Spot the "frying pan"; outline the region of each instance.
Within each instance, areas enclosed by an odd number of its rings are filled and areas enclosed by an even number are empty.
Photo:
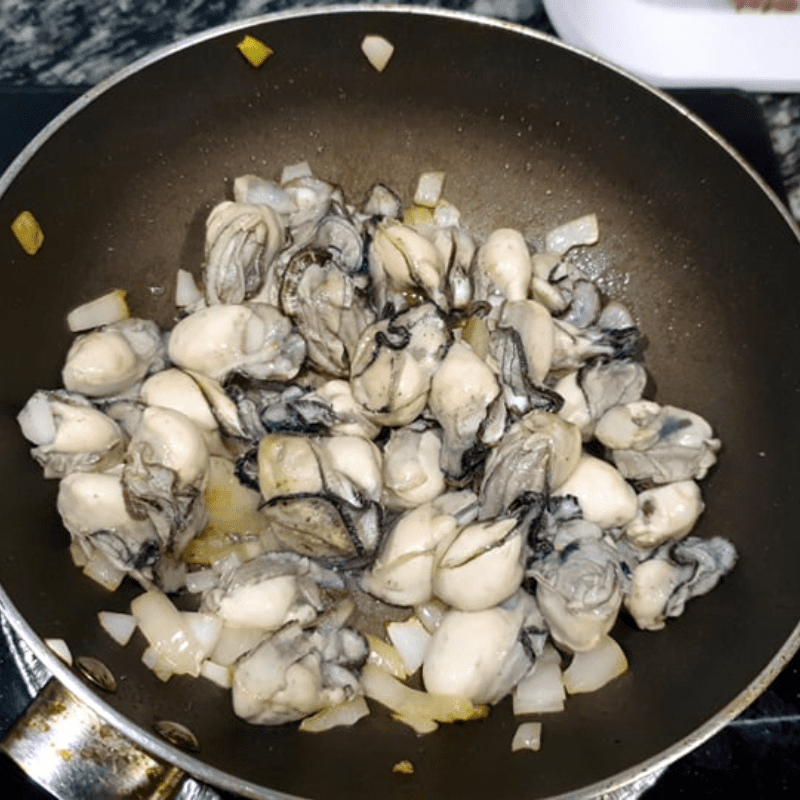
[[[471,16],[401,7],[346,8],[269,16],[215,30],[148,57],[87,94],[50,125],[16,160],[0,183],[0,260],[4,267],[0,312],[2,383],[0,483],[4,524],[0,558],[3,609],[36,653],[63,684],[139,745],[213,785],[252,797],[494,797],[499,798],[586,797],[615,788],[677,758],[719,729],[762,691],[800,644],[800,537],[796,536],[800,429],[800,251],[798,230],[757,176],[711,131],[672,100],[601,62],[524,28]],[[614,633],[632,664],[630,671],[596,694],[569,697],[566,713],[546,716],[542,752],[511,754],[510,743],[516,724],[506,701],[481,723],[450,725],[422,738],[378,712],[351,728],[314,736],[291,727],[257,728],[234,718],[228,693],[207,682],[178,677],[164,685],[140,663],[141,639],[121,649],[97,626],[98,609],[126,611],[138,588],[127,583],[111,595],[78,573],[67,555],[68,537],[55,513],[56,484],[43,480],[13,419],[26,399],[38,387],[56,387],[70,338],[63,319],[71,307],[115,287],[127,288],[134,313],[172,325],[174,276],[178,267],[200,273],[204,218],[213,205],[230,195],[232,178],[248,172],[275,178],[283,165],[305,159],[317,174],[340,184],[354,201],[378,178],[409,196],[421,170],[446,171],[446,195],[479,235],[499,226],[517,227],[533,240],[560,222],[593,211],[600,217],[601,242],[585,253],[585,263],[610,293],[630,305],[649,340],[648,360],[657,399],[696,411],[710,420],[725,445],[718,465],[704,484],[707,507],[696,533],[731,538],[740,553],[739,563],[721,586],[654,635],[621,618]],[[99,657],[117,677],[117,693],[100,694],[54,657],[42,643],[44,637],[64,637],[73,653]],[[45,244],[35,257],[24,255],[8,228],[20,210],[30,208],[45,230]],[[180,721],[198,736],[200,752],[190,755],[156,737],[151,726],[158,718]],[[358,48],[365,33],[380,33],[396,46],[385,72],[374,71]],[[276,52],[259,70],[245,63],[235,46],[245,31],[267,42]],[[394,774],[390,767],[403,758],[414,763],[413,776]]]

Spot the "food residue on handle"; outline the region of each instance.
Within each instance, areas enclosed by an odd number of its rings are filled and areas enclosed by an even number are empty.
[[[33,214],[29,210],[24,210],[17,216],[11,224],[11,230],[17,240],[27,254],[32,256],[36,254],[44,243],[44,232]]]
[[[270,57],[275,53],[270,47],[260,40],[250,35],[245,35],[237,45],[237,48],[252,66],[258,68]]]

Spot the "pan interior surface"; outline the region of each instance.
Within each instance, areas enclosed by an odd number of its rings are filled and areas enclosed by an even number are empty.
[[[799,431],[800,316],[796,306],[800,258],[797,236],[758,183],[708,133],[655,93],[591,59],[519,29],[443,14],[355,11],[289,16],[252,24],[247,30],[276,51],[259,70],[248,66],[235,47],[243,31],[230,29],[154,61],[96,97],[41,144],[0,199],[1,221],[30,208],[45,230],[45,245],[35,257],[26,257],[2,222],[0,252],[5,268],[2,297],[2,484],[5,531],[0,560],[0,581],[22,615],[42,637],[65,637],[75,655],[91,654],[106,662],[118,678],[118,692],[106,700],[146,731],[159,718],[187,724],[202,743],[198,758],[221,776],[301,797],[548,797],[595,784],[656,756],[696,730],[742,693],[786,642],[800,618],[800,537],[795,536]],[[511,754],[510,743],[517,724],[506,701],[483,722],[450,725],[422,738],[378,712],[350,729],[317,735],[247,725],[233,716],[228,693],[207,681],[173,678],[165,686],[140,663],[142,639],[119,649],[96,624],[98,609],[125,611],[139,587],[126,584],[112,595],[87,580],[70,564],[67,535],[55,514],[55,483],[43,481],[13,418],[35,388],[56,388],[70,338],[63,319],[71,307],[114,288],[124,288],[134,313],[172,326],[176,269],[201,273],[204,220],[212,206],[230,196],[233,178],[248,173],[277,178],[283,165],[303,160],[357,202],[377,179],[399,189],[408,202],[420,171],[444,170],[445,193],[469,228],[484,235],[496,227],[517,227],[533,242],[561,222],[595,211],[600,220],[601,241],[583,255],[608,292],[630,305],[649,340],[647,362],[659,401],[693,410],[709,419],[724,444],[718,465],[703,486],[707,508],[696,533],[726,536],[738,547],[740,563],[722,585],[656,634],[643,632],[622,618],[614,631],[632,665],[628,673],[596,694],[568,698],[566,713],[545,717],[542,752]],[[385,71],[374,71],[359,49],[367,33],[382,34],[396,47]],[[415,764],[414,776],[396,775],[391,767],[404,758]]]

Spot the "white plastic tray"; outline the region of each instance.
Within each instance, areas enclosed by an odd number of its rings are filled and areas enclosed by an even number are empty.
[[[736,9],[736,0],[544,0],[548,15],[559,36],[568,43],[598,55],[661,88],[730,88],[769,92],[800,92],[800,10],[776,10],[795,6],[794,0],[771,0],[774,10]]]

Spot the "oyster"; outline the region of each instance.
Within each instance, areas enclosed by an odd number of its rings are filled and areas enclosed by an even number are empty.
[[[611,450],[612,459],[624,477],[634,480],[648,480],[658,484],[703,478],[716,462],[716,454],[721,446],[720,440],[714,437],[711,426],[700,415],[668,405],[662,406],[654,402],[643,400],[613,407],[598,421],[595,431],[596,438]]]
[[[23,435],[36,446],[31,450],[31,454],[42,467],[45,478],[61,478],[73,471],[106,471],[121,463],[127,443],[127,438],[120,426],[110,417],[96,408],[82,396],[61,390],[52,392],[36,391],[17,416]]]
[[[220,381],[234,374],[240,374],[264,380],[269,379],[285,380],[296,376],[305,357],[305,342],[289,320],[275,307],[262,303],[250,303],[242,305],[218,305],[207,307],[180,320],[173,329],[169,340],[168,353],[173,363],[181,368],[198,372]]]
[[[276,255],[283,246],[285,236],[282,222],[274,210],[268,206],[240,202],[224,201],[213,208],[206,221],[205,261],[203,275],[206,299],[209,304],[239,304],[254,297],[262,287],[266,273]]]
[[[160,330],[154,322],[135,318],[129,318],[76,337],[68,352],[62,372],[62,381],[66,389],[93,398],[107,397],[120,394],[131,389],[149,373],[162,369],[165,365],[165,349]]]

